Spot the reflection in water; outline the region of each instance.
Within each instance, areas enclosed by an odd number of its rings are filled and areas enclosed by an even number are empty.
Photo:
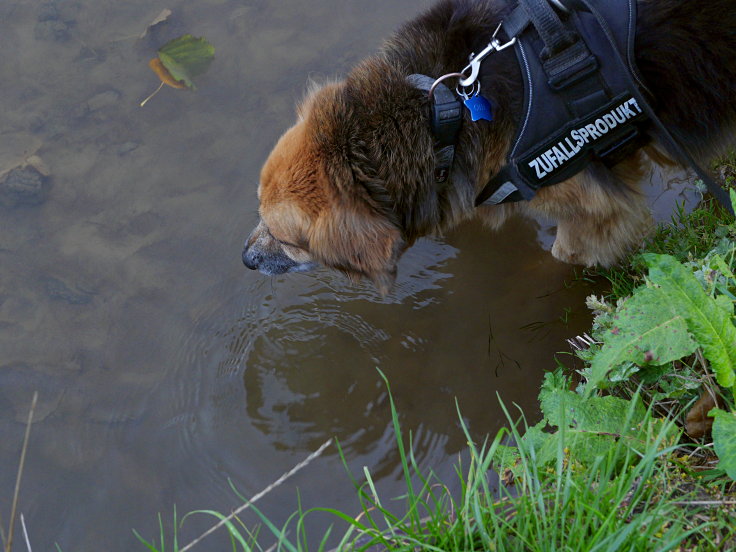
[[[401,261],[396,289],[384,300],[367,284],[353,284],[327,271],[268,279],[243,269],[240,259],[243,237],[256,221],[256,185],[261,164],[280,133],[290,124],[309,75],[318,79],[346,73],[360,58],[376,49],[381,38],[432,1],[290,0],[173,0],[162,5],[142,0],[45,0],[41,2],[0,1],[0,93],[0,174],[35,152],[51,171],[34,201],[0,200],[0,511],[12,495],[24,421],[34,389],[41,394],[28,452],[20,505],[35,549],[128,551],[139,549],[130,527],[150,538],[158,532],[156,513],[162,511],[166,528],[174,505],[180,513],[204,507],[227,511],[238,504],[228,479],[245,495],[254,495],[329,437],[338,436],[354,473],[367,466],[386,497],[402,494],[386,389],[377,368],[389,378],[403,428],[411,433],[420,465],[451,477],[456,454],[465,448],[455,402],[474,437],[481,438],[504,423],[497,396],[534,416],[539,381],[569,337],[586,329],[590,319],[582,305],[589,288],[573,279],[574,271],[548,256],[552,227],[514,220],[497,234],[471,223],[442,238],[421,240]],[[334,449],[260,503],[278,525],[297,508],[297,487],[304,505],[358,510],[350,482]],[[204,36],[216,46],[216,59],[195,93],[164,90],[142,110],[138,105],[156,83],[146,64],[164,40],[185,32]],[[141,41],[139,35],[164,6],[172,10],[170,21]],[[210,520],[188,519],[180,540],[194,537]],[[664,194],[670,205],[682,188],[679,184]],[[38,184],[38,176],[27,172],[25,181]]]
[[[562,348],[563,339],[588,323],[588,315],[579,309],[563,321],[564,308],[574,295],[582,305],[583,285],[574,291],[564,285],[570,269],[548,258],[540,261],[532,227],[519,222],[510,225],[509,234],[493,234],[475,225],[457,235],[478,243],[461,250],[434,240],[421,240],[402,261],[396,289],[387,299],[380,299],[371,288],[351,285],[339,277],[322,273],[299,298],[283,298],[281,286],[295,277],[283,277],[257,306],[253,305],[226,335],[228,355],[217,370],[229,387],[234,373],[243,376],[245,409],[252,425],[269,437],[275,448],[313,450],[328,437],[337,436],[346,451],[355,456],[379,453],[372,470],[378,478],[396,472],[398,461],[392,442],[386,390],[376,368],[386,373],[393,390],[403,428],[413,431],[419,461],[454,455],[465,447],[455,405],[456,398],[464,417],[478,438],[499,427],[503,418],[495,395],[534,409],[537,383],[544,369],[552,367],[551,355]],[[488,269],[500,256],[510,268],[533,254],[533,271],[515,273]],[[547,270],[546,283],[539,284],[538,270]],[[525,304],[524,309],[511,306],[517,301]],[[330,282],[328,291],[320,284]]]
[[[245,390],[246,411],[254,426],[268,436],[275,447],[284,449],[313,450],[328,437],[337,436],[344,449],[357,455],[367,454],[378,447],[382,454],[392,450],[392,436],[387,415],[387,394],[375,368],[388,369],[399,359],[390,350],[398,346],[409,353],[419,351],[425,341],[411,332],[395,331],[385,317],[422,316],[421,310],[432,306],[443,281],[451,276],[441,269],[446,261],[456,255],[453,247],[431,240],[421,240],[407,256],[405,265],[411,267],[411,273],[400,278],[391,294],[384,299],[380,298],[369,284],[354,285],[333,274],[319,273],[312,290],[298,298],[298,304],[279,304],[279,288],[265,297],[257,309],[251,309],[225,337],[230,357],[220,367],[220,373],[235,371],[241,375]],[[380,466],[374,467],[377,478],[396,468],[392,452],[381,459]],[[425,447],[419,440],[420,456],[443,451]]]

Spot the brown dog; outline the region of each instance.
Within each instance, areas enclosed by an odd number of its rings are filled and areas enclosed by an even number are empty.
[[[499,23],[505,4],[503,0],[445,0],[401,29],[385,45],[381,53],[365,60],[343,81],[312,91],[300,106],[298,122],[281,137],[262,170],[259,192],[261,220],[246,242],[243,257],[244,265],[270,275],[307,270],[319,264],[342,271],[352,277],[368,277],[385,293],[394,280],[399,257],[418,237],[443,231],[470,217],[479,216],[495,229],[513,212],[545,215],[557,221],[557,236],[551,253],[563,262],[609,266],[641,241],[652,225],[650,213],[637,185],[646,162],[669,162],[653,133],[647,146],[611,169],[595,164],[567,181],[541,189],[532,201],[476,208],[473,203],[481,188],[502,166],[522,114],[523,86],[517,61],[510,49],[486,58],[482,90],[496,102],[496,120],[472,122],[466,114],[450,179],[442,186],[435,184],[433,138],[428,120],[427,94],[409,85],[406,76],[416,73],[437,76],[460,70],[479,43],[484,45]],[[700,163],[707,162],[733,142],[733,124],[736,119],[736,0],[638,0],[636,64],[653,97],[655,112]]]

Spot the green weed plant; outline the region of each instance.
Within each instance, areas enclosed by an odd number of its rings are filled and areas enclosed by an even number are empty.
[[[660,377],[671,375],[673,363],[687,364],[687,359],[697,352],[706,360],[704,377],[711,377],[717,382],[726,410],[715,408],[709,414],[714,417],[713,434],[714,448],[720,460],[719,465],[732,479],[736,479],[736,415],[734,411],[734,392],[736,380],[736,331],[734,309],[736,298],[736,240],[723,236],[703,257],[683,262],[671,255],[648,253],[640,256],[648,270],[643,283],[634,288],[630,297],[619,301],[614,308],[598,298],[588,302],[597,309],[593,330],[593,338],[598,344],[580,355],[590,363],[582,372],[585,382],[579,390],[582,396],[590,397],[599,390],[618,385],[641,373],[649,383],[657,383]],[[682,388],[663,393],[662,398],[670,398],[682,392]],[[735,225],[732,221],[726,229],[726,234],[733,233]],[[736,192],[731,190],[732,201],[736,207]]]

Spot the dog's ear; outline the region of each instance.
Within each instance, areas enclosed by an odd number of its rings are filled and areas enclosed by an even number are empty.
[[[320,216],[312,228],[312,235],[309,239],[311,251],[325,265],[342,271],[355,280],[366,277],[372,281],[380,293],[385,296],[395,281],[397,270],[397,262],[406,245],[398,228],[387,219],[360,202],[349,201],[344,198],[335,202],[330,210]]]
[[[374,165],[369,145],[371,138],[367,129],[366,114],[356,108],[356,102],[346,90],[345,83],[324,87],[306,103],[303,114],[315,152],[314,157],[320,161],[312,165],[315,182],[323,182],[326,204],[310,227],[309,245],[310,253],[324,265],[342,271],[353,279],[368,278],[375,284],[381,294],[386,295],[395,279],[398,259],[407,247],[394,210],[394,202]]]

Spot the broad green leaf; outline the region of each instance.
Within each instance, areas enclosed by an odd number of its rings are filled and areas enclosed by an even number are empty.
[[[639,403],[634,406],[634,412],[629,412],[632,408],[631,402],[620,398],[611,396],[601,397],[585,397],[571,391],[557,389],[546,391],[544,387],[540,395],[540,401],[543,414],[550,425],[558,427],[564,425],[581,431],[602,433],[621,434],[628,417],[637,423],[643,419],[645,415],[644,407]]]
[[[736,281],[736,277],[726,262],[720,254],[714,254],[710,260],[712,264],[716,266],[722,273],[726,277],[731,280]],[[729,241],[729,245],[731,245]]]
[[[640,400],[635,402],[612,396],[601,397],[597,396],[587,397],[567,389],[567,385],[560,385],[559,376],[546,374],[539,396],[542,413],[547,423],[555,427],[565,427],[571,436],[576,432],[614,436],[619,436],[637,431],[634,427],[647,417],[646,411]]]
[[[494,459],[499,469],[510,469],[517,477],[523,475],[525,469],[520,460],[522,451],[527,457],[528,461],[539,467],[556,463],[561,448],[567,449],[571,458],[584,464],[592,463],[597,456],[606,455],[612,446],[613,436],[594,432],[580,431],[570,428],[552,433],[542,431],[543,422],[535,426],[529,427],[521,439],[520,447],[506,446],[498,446],[494,454]]]
[[[625,302],[613,319],[613,326],[603,334],[603,347],[592,359],[585,391],[588,394],[605,381],[607,375],[611,370],[629,362],[640,366],[665,364],[693,353],[698,346],[688,333],[688,328],[685,318],[673,308],[667,297],[660,289],[650,288],[640,288],[635,291],[633,296]]]
[[[214,57],[214,48],[206,39],[197,37],[187,34],[170,41],[157,51],[161,62],[175,80],[183,82],[189,88],[196,89],[192,79],[197,76],[203,74],[208,68]]]
[[[724,295],[720,295],[715,298],[715,302],[717,306],[723,310],[727,315],[732,316],[734,312],[734,308],[733,301],[728,297]]]
[[[524,435],[520,437],[524,450],[528,454],[536,456],[544,445],[549,435],[542,430],[546,424],[543,421],[534,426],[527,427]],[[519,468],[517,461],[520,459],[520,453],[517,446],[498,445],[494,454],[494,459],[497,465],[502,469],[510,469],[516,473]]]
[[[561,446],[568,451],[569,458],[586,465],[592,464],[597,457],[606,456],[611,450],[615,440],[612,436],[596,433],[567,429],[563,432],[558,431],[550,435],[537,455],[537,466],[552,464],[557,460]]]
[[[494,459],[501,468],[510,468],[515,475],[522,475],[525,468],[522,456],[539,468],[552,465],[560,461],[560,455],[564,454],[566,459],[586,465],[593,463],[597,457],[609,455],[609,460],[620,461],[629,449],[642,450],[665,431],[669,434],[670,430],[663,426],[664,421],[652,418],[638,398],[630,400],[610,396],[602,397],[597,396],[585,397],[568,389],[569,385],[568,379],[559,372],[546,373],[539,398],[544,419],[536,425],[528,428],[525,434],[517,439],[518,447],[497,447]],[[611,453],[617,454],[616,459],[610,458]],[[615,446],[618,442],[625,446]]]
[[[668,305],[686,320],[688,329],[702,348],[704,355],[710,362],[719,385],[731,388],[736,380],[736,328],[733,323],[731,314],[724,311],[724,305],[718,303],[711,297],[707,295],[692,273],[675,259],[668,255],[647,254],[643,256],[650,269],[649,278],[652,283],[656,284],[663,295],[663,306]]]
[[[517,461],[521,457],[517,447],[503,445],[499,445],[494,452],[494,461],[499,470],[510,469],[513,471],[517,466]]]
[[[541,420],[541,422],[528,428],[526,432],[522,438],[527,450],[533,450],[537,451],[540,450],[548,436],[548,433],[544,432],[545,422]]]
[[[715,418],[712,430],[715,451],[719,458],[719,467],[725,470],[729,476],[736,481],[736,416],[733,412],[728,412],[718,409],[714,409],[708,414]]]

